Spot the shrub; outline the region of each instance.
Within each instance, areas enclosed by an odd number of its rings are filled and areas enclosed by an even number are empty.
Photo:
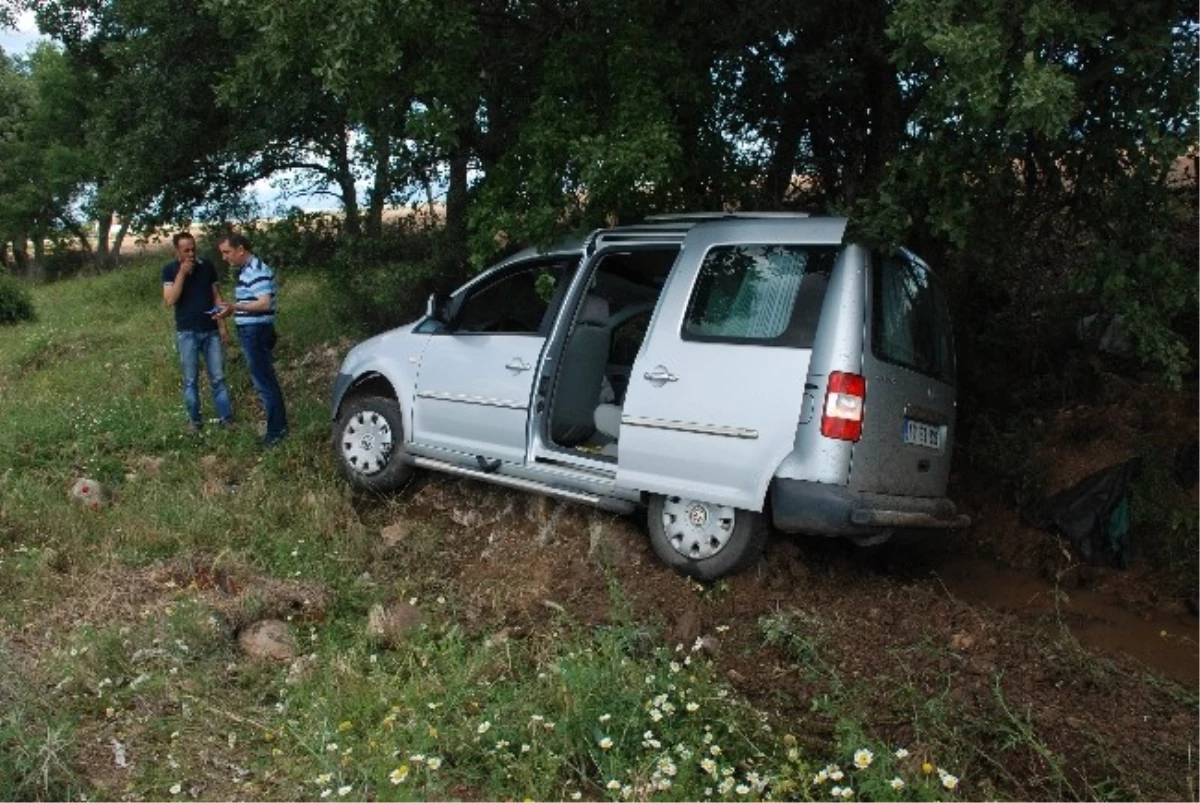
[[[0,324],[15,324],[20,322],[33,320],[35,316],[32,299],[27,289],[15,277],[0,275]]]

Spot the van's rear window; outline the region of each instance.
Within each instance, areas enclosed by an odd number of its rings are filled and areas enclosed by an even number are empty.
[[[811,348],[829,278],[842,246],[823,245],[743,245],[715,246],[706,254],[688,305],[681,335],[684,340]]]
[[[918,372],[950,384],[955,384],[955,366],[951,325],[946,298],[935,276],[921,263],[904,251],[890,256],[872,255],[872,351],[877,358]]]

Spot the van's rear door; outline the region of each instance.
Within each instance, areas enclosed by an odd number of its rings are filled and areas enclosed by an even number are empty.
[[[761,511],[769,481],[778,464],[791,451],[803,401],[814,333],[832,268],[840,253],[845,220],[776,219],[719,221],[698,225],[688,233],[634,364],[621,416],[616,484],[621,487]]]
[[[859,491],[919,497],[943,497],[949,477],[956,409],[953,341],[946,299],[936,277],[918,257],[904,250],[890,256],[872,253],[868,281],[869,312],[862,370],[867,382],[862,437],[853,449],[850,488]]]

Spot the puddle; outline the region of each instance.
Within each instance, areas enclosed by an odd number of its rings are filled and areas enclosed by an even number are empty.
[[[1001,568],[986,560],[960,558],[937,567],[935,575],[951,594],[966,602],[1027,616],[1058,615],[1080,642],[1100,651],[1126,654],[1193,690],[1200,684],[1200,657],[1196,618],[1188,613],[1160,609],[1136,610],[1108,593],[1090,589],[1056,590],[1054,586],[1028,573]]]

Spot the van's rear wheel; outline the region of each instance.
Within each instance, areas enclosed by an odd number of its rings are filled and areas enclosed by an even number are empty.
[[[655,495],[651,498],[648,511],[648,524],[652,546],[660,559],[677,571],[704,581],[710,581],[748,567],[760,556],[768,536],[768,527],[764,516],[757,512],[674,496]]]
[[[346,401],[333,427],[333,444],[343,475],[358,489],[380,492],[390,491],[400,487],[410,479],[415,469],[403,462],[403,435],[401,410],[396,400],[380,396],[363,396]]]

